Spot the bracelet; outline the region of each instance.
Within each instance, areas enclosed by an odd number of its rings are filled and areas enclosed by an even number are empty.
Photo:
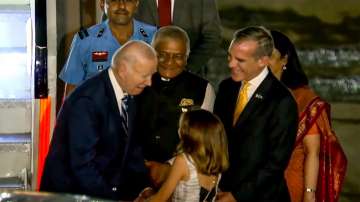
[[[316,189],[309,188],[305,188],[305,192],[316,192]]]

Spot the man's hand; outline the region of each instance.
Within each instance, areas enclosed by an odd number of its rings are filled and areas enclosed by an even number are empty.
[[[236,200],[232,194],[231,192],[219,192],[217,195],[217,200],[215,201],[220,202],[236,202]]]
[[[166,178],[170,170],[170,165],[166,163],[161,163],[154,161],[145,161],[145,164],[148,169],[149,169],[150,177],[150,178],[152,182],[155,187],[159,188]]]

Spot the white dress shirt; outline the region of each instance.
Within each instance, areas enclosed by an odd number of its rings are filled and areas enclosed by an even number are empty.
[[[249,101],[251,97],[252,97],[256,90],[265,78],[268,75],[269,71],[267,67],[265,67],[261,73],[254,78],[252,80],[248,81],[250,85],[249,84],[249,88],[247,92],[247,97]],[[243,88],[243,85],[242,86]]]
[[[207,110],[211,112],[213,112],[213,110],[215,99],[216,98],[215,91],[213,87],[209,82],[206,89],[205,96],[203,102],[201,106],[201,109]]]
[[[115,93],[116,98],[118,106],[119,112],[122,114],[121,108],[122,100],[125,95],[124,91],[122,89],[118,83],[116,79],[113,71],[112,68],[109,68],[108,71],[109,76],[113,89]]]

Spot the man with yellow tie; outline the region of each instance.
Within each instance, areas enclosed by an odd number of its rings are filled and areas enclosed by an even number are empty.
[[[260,201],[285,202],[290,201],[289,195],[284,177],[284,171],[288,163],[295,140],[297,128],[297,106],[289,90],[278,81],[267,67],[274,47],[272,38],[268,31],[262,27],[255,26],[241,29],[235,33],[228,51],[228,62],[232,77],[221,82],[215,103],[214,111],[223,122],[228,136],[230,167],[223,175],[220,185],[222,192],[218,194],[218,202],[231,202]]]

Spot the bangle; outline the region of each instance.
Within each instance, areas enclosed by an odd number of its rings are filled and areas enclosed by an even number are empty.
[[[305,188],[305,192],[316,192],[316,189],[309,188]]]

